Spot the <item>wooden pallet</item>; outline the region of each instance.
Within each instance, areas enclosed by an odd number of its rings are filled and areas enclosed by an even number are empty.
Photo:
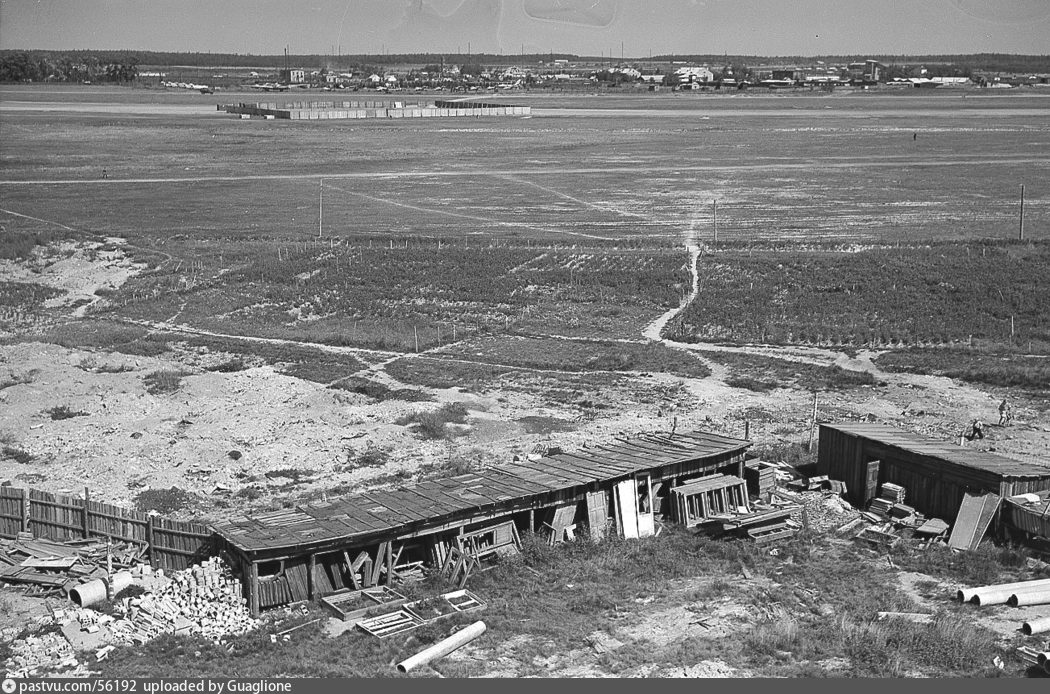
[[[344,591],[328,595],[321,598],[321,604],[342,621],[353,621],[363,616],[376,608],[386,608],[399,606],[406,602],[407,598],[386,586],[381,586],[354,591]]]
[[[468,590],[463,589],[404,604],[399,610],[385,614],[357,621],[357,626],[366,632],[380,639],[409,631],[453,614],[482,610],[486,605],[479,597]]]
[[[393,612],[358,621],[356,626],[372,636],[382,639],[398,634],[413,630],[426,623],[423,619],[409,610],[404,608]]]
[[[747,529],[747,536],[759,545],[794,536],[797,530],[786,523],[778,523],[773,525]]]

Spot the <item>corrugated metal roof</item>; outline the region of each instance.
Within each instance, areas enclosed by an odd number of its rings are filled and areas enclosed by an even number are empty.
[[[879,423],[836,423],[819,425],[832,429],[902,449],[916,454],[938,458],[954,464],[974,469],[986,471],[1006,477],[1031,477],[1046,478],[1050,477],[1050,465],[1040,465],[1021,461],[984,451],[967,448],[951,442],[938,441],[901,429]]]
[[[701,431],[677,432],[673,437],[663,434],[644,434],[617,440],[607,445],[586,448],[570,453],[557,453],[534,460],[524,460],[458,476],[431,480],[394,490],[362,493],[337,500],[307,504],[295,508],[217,524],[214,529],[234,546],[250,553],[280,550],[297,551],[305,547],[338,540],[350,543],[357,537],[400,534],[410,526],[416,530],[484,509],[495,511],[502,505],[510,507],[533,496],[552,493],[678,463],[742,452],[751,442]]]

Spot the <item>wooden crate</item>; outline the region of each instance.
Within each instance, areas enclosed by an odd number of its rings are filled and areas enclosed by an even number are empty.
[[[339,592],[322,597],[320,603],[337,618],[343,621],[355,621],[377,608],[387,608],[400,606],[406,602],[407,598],[386,586],[381,586],[359,590]]]

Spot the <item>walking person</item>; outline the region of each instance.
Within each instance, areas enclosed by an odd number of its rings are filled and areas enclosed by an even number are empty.
[[[999,413],[999,426],[1008,426],[1012,418],[1010,407],[1006,399],[1004,398],[998,407]]]

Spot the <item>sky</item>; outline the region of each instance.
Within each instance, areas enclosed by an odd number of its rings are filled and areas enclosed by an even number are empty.
[[[827,55],[844,54],[953,54],[990,52],[1044,55],[1050,53],[1050,0],[0,0],[0,49],[119,49],[280,55],[286,46],[291,54],[466,53],[557,53],[634,58],[665,54]]]

